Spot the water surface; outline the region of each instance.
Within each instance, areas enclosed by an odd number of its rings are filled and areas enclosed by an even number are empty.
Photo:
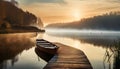
[[[55,32],[55,31],[53,32],[47,31],[47,34],[45,34],[44,33],[43,38],[49,41],[62,43],[63,44],[68,45],[70,46],[81,50],[84,51],[84,52],[90,61],[90,62],[92,65],[94,69],[120,69],[119,64],[120,66],[120,32],[118,31],[99,31],[95,32],[97,31],[84,32],[86,31],[82,32],[83,31],[79,32],[61,32],[59,31]],[[39,36],[38,37],[39,39]]]
[[[43,52],[39,51],[36,47],[35,40],[38,38],[42,38],[47,40],[51,42],[58,42],[81,50],[84,51],[84,52],[90,61],[90,62],[94,69],[120,69],[119,64],[120,66],[120,33],[115,31],[116,32],[112,31],[113,32],[109,31],[97,32],[93,32],[89,31],[91,32],[71,32],[50,32],[35,34],[37,33],[23,33],[5,34],[0,34],[0,69],[43,69],[44,67],[52,56]]]
[[[38,56],[35,51],[36,46],[35,42],[36,38],[36,34],[32,33],[16,33],[12,34],[0,34],[0,69],[42,69],[47,63],[47,62],[40,58]]]

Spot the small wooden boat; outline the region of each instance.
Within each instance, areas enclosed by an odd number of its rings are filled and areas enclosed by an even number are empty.
[[[47,62],[54,56],[54,54],[50,54],[42,51],[37,47],[35,49],[35,53],[41,58]]]
[[[50,42],[43,39],[37,39],[36,41],[36,45],[41,51],[51,54],[56,54],[59,47],[58,47],[54,44]]]

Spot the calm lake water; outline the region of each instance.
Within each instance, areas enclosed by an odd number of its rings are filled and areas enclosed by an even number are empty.
[[[46,61],[46,57],[51,56],[51,55],[40,52],[36,49],[36,47],[35,40],[38,38],[42,38],[52,42],[58,42],[81,50],[84,51],[84,52],[88,58],[94,69],[120,69],[119,64],[120,66],[120,32],[109,31],[100,31],[90,32],[92,31],[86,32],[66,32],[68,33],[62,32],[52,32],[48,31],[45,33],[39,33],[37,36],[36,33],[32,33],[10,34],[1,34],[0,37],[0,69],[41,69],[46,65],[49,58]]]
[[[40,58],[38,60],[38,56],[36,52],[35,51],[36,45],[35,47],[36,34],[34,33],[23,33],[17,34],[18,33],[14,34],[0,34],[0,69],[41,69],[48,63]]]

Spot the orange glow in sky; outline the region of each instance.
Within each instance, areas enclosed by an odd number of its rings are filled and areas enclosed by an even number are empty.
[[[82,18],[82,14],[81,13],[79,10],[73,9],[72,13],[71,13],[73,17],[73,20],[80,20]]]
[[[99,15],[113,11],[120,11],[119,9],[120,7],[119,2],[120,4],[120,1],[118,0],[114,1],[114,0],[107,1],[109,0],[15,0],[18,1],[19,5],[19,8],[20,6],[23,10],[27,11],[26,10],[33,13],[34,14],[38,17],[40,17],[44,23],[44,24],[57,23],[62,23],[74,21],[80,20],[80,19],[94,16]]]

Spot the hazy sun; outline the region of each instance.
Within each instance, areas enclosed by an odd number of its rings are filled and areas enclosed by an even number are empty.
[[[75,19],[78,20],[80,19],[80,14],[76,12],[76,13],[73,14]]]
[[[77,10],[73,10],[72,15],[74,20],[80,20],[81,18],[81,12]]]

